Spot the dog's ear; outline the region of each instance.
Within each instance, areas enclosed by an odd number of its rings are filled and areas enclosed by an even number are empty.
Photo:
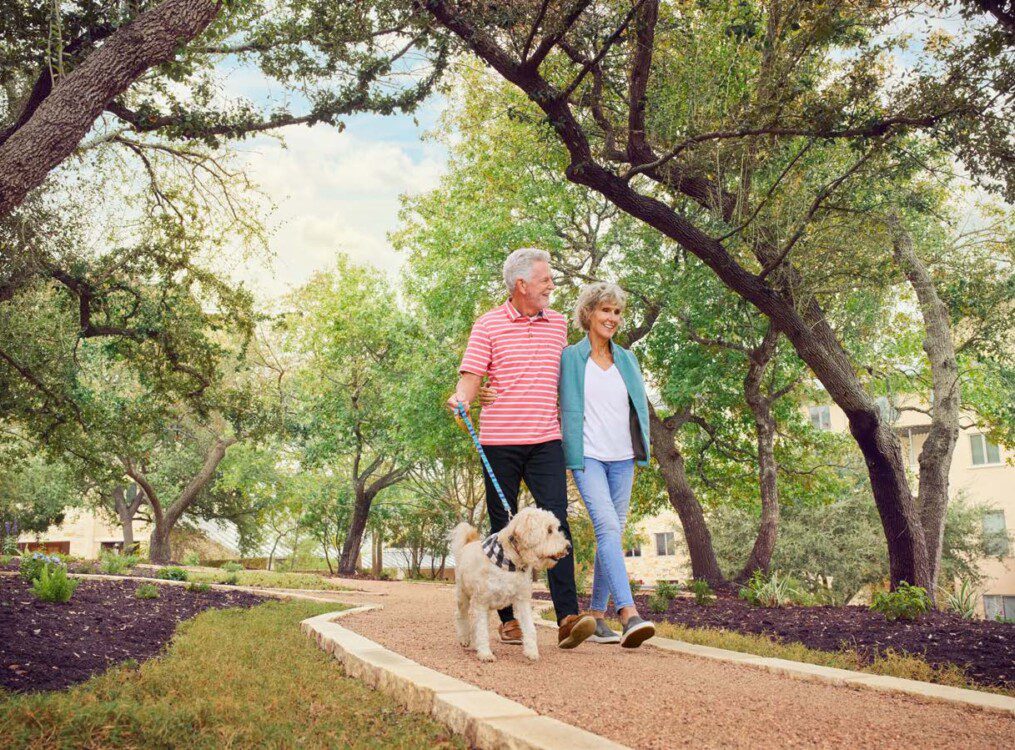
[[[509,542],[517,550],[517,539],[516,534],[513,530],[508,538]]]

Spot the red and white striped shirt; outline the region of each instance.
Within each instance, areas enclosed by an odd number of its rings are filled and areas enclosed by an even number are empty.
[[[532,318],[519,313],[508,300],[501,306],[481,316],[474,324],[459,371],[489,376],[490,384],[498,393],[496,401],[482,409],[480,417],[480,443],[492,445],[526,445],[561,439],[557,399],[561,353],[567,344],[565,316],[548,308]]]

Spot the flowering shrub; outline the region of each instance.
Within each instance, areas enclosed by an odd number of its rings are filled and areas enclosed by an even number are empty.
[[[0,544],[0,554],[5,555],[13,555],[17,554],[17,540],[19,533],[18,523],[16,519],[13,521],[4,521],[2,535],[2,544]]]
[[[41,601],[57,603],[63,603],[68,602],[80,581],[69,579],[65,566],[61,564],[55,564],[48,563],[43,565],[41,572],[32,585],[32,592]]]
[[[22,578],[26,583],[30,584],[39,578],[43,571],[47,566],[51,566],[55,568],[64,568],[64,564],[62,560],[55,555],[47,555],[40,552],[36,552],[30,555],[25,555],[21,556],[19,571]]]

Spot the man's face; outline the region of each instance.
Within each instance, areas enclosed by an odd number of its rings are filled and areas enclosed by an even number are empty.
[[[544,261],[536,261],[533,265],[529,280],[517,280],[516,289],[528,307],[538,313],[549,305],[550,295],[555,286],[552,280],[549,265]]]

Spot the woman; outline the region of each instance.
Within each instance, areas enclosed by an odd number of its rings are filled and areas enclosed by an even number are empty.
[[[597,540],[591,610],[598,626],[590,640],[600,643],[618,643],[627,648],[635,648],[655,634],[654,624],[641,618],[634,603],[623,556],[622,539],[632,488],[635,463],[646,466],[649,456],[648,402],[636,355],[612,342],[621,323],[627,296],[617,285],[601,282],[586,285],[579,294],[574,313],[574,323],[588,334],[585,339],[564,349],[561,360],[559,395],[565,460],[590,516]],[[610,595],[622,624],[622,633],[618,635],[605,623],[605,612]]]

